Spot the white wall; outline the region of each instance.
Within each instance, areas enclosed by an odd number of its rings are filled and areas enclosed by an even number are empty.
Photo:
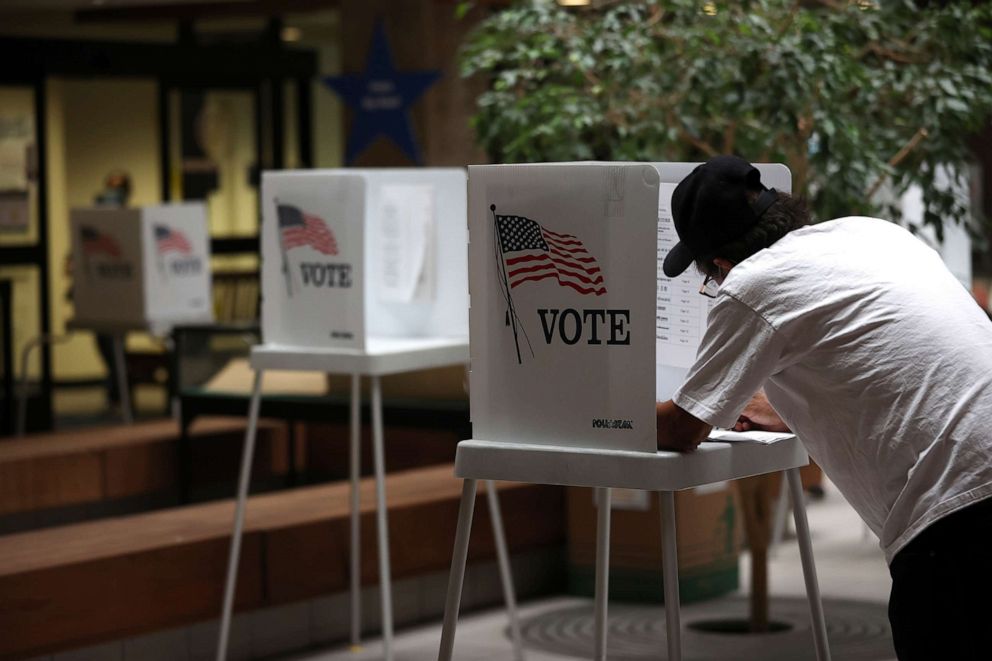
[[[939,252],[945,263],[958,280],[970,291],[972,287],[972,246],[967,226],[945,220],[943,231],[944,237],[943,242],[939,242],[932,227],[923,225],[923,207],[922,190],[917,186],[913,186],[901,196],[903,216],[902,225],[920,228],[916,234],[925,242]],[[966,181],[953,187],[962,200],[970,199]],[[938,171],[938,181],[943,186],[951,186],[951,179],[945,171]]]

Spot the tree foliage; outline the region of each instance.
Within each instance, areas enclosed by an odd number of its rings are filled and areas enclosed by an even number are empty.
[[[586,11],[567,10],[551,0],[529,0],[491,14],[469,36],[460,56],[463,76],[487,75],[489,88],[477,99],[476,135],[495,162],[569,160],[702,160],[716,153],[736,153],[753,161],[785,161],[794,173],[794,192],[807,196],[818,219],[859,213],[896,215],[881,199],[880,188],[902,193],[911,183],[922,187],[926,221],[940,232],[943,220],[963,220],[967,202],[953,193],[940,169],[964,173],[971,161],[965,138],[983,126],[992,112],[992,11],[988,3],[922,3],[905,0],[629,0]]]

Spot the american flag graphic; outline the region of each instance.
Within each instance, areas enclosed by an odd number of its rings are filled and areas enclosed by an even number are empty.
[[[338,254],[338,246],[334,235],[323,219],[291,205],[280,204],[277,206],[279,227],[281,233],[283,250],[287,251],[294,248],[308,245],[322,254],[334,256]]]
[[[595,259],[586,249],[582,241],[573,235],[556,233],[543,227],[536,221],[520,216],[495,214],[500,245],[506,268],[506,278],[511,289],[526,282],[555,278],[560,286],[569,287],[584,295],[601,295],[607,292],[601,270]]]
[[[113,257],[121,257],[121,250],[119,245],[113,237],[89,226],[81,226],[82,251],[84,255],[95,255],[104,254]]]
[[[154,231],[158,255],[163,255],[169,252],[176,252],[182,254],[191,254],[192,248],[185,235],[181,231],[173,229],[165,225],[154,225]]]

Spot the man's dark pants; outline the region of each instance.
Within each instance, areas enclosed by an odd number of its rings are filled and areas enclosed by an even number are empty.
[[[897,656],[900,661],[987,661],[992,658],[992,499],[985,499],[944,517],[928,527],[896,554],[890,566],[893,582],[889,605],[889,615]]]

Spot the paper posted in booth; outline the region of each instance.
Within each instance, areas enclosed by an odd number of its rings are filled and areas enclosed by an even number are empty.
[[[693,266],[676,278],[669,278],[664,275],[662,266],[665,257],[678,241],[671,210],[671,201],[676,183],[661,183],[659,189],[657,247],[656,362],[656,397],[658,402],[670,399],[683,380],[688,369],[694,363],[698,347],[706,330],[707,318],[714,301],[698,293],[702,277]]]
[[[375,244],[379,251],[378,297],[380,301],[395,303],[428,302],[433,300],[435,285],[435,260],[434,256],[436,192],[431,184],[405,184],[383,184],[379,190],[378,227],[378,240]]]

